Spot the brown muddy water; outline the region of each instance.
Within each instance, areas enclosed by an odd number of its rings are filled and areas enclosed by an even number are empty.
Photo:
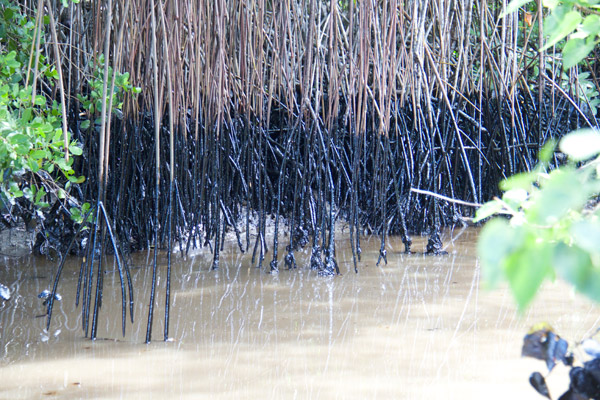
[[[0,281],[11,287],[14,298],[0,305],[0,399],[9,399],[321,399],[474,399],[541,398],[528,384],[530,372],[546,370],[543,361],[520,358],[521,339],[531,325],[544,320],[552,324],[557,332],[572,342],[584,338],[600,325],[598,309],[561,282],[547,284],[527,313],[519,316],[506,287],[490,292],[482,289],[475,247],[477,230],[463,229],[444,233],[447,256],[404,255],[399,238],[389,240],[387,266],[375,267],[380,243],[378,237],[363,241],[363,261],[355,275],[347,240],[338,236],[338,261],[343,275],[326,279],[305,268],[272,275],[251,266],[250,258],[231,247],[223,253],[220,271],[209,271],[211,255],[204,250],[186,258],[174,257],[170,342],[162,342],[165,260],[162,265],[158,306],[151,345],[144,345],[152,253],[136,254],[131,260],[136,300],[134,325],[128,324],[125,338],[120,335],[120,295],[118,274],[109,272],[105,277],[105,297],[100,317],[99,339],[93,342],[83,337],[80,312],[74,305],[79,260],[69,261],[59,288],[64,300],[58,302],[49,333],[45,331],[44,307],[36,294],[49,287],[56,265],[35,257],[1,260]],[[559,365],[548,379],[551,391],[556,398],[568,385],[565,367]],[[422,251],[427,239],[414,237],[413,250]],[[297,254],[301,265],[306,265],[307,254]]]

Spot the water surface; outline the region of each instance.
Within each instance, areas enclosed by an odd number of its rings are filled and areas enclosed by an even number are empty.
[[[253,267],[249,256],[240,253],[235,247],[226,247],[219,271],[210,271],[211,256],[208,250],[197,251],[194,256],[173,258],[171,342],[162,342],[163,333],[165,258],[161,257],[158,304],[151,345],[144,344],[151,272],[152,253],[135,254],[131,259],[136,301],[134,325],[128,323],[126,337],[121,336],[119,278],[113,270],[105,274],[105,296],[99,320],[98,340],[93,342],[82,335],[80,309],[74,305],[79,259],[69,260],[58,290],[64,298],[57,305],[49,332],[45,330],[44,308],[35,294],[49,287],[56,265],[41,258],[4,259],[0,279],[15,292],[11,301],[0,305],[0,399],[56,398],[67,399],[199,399],[291,398],[304,399],[478,399],[537,398],[527,379],[535,369],[545,373],[544,362],[519,357],[522,337],[533,323],[549,321],[558,333],[572,342],[588,336],[599,325],[598,308],[560,282],[547,284],[525,315],[518,315],[506,287],[491,292],[481,289],[480,271],[475,254],[476,230],[456,230],[444,233],[447,256],[405,255],[399,238],[391,238],[388,245],[388,265],[375,267],[380,243],[376,237],[363,241],[363,260],[354,274],[348,239],[337,236],[337,258],[343,275],[326,279],[305,268],[308,254],[296,254],[301,268],[272,275]],[[568,386],[564,367],[558,367],[547,380],[555,398]],[[416,237],[412,249],[422,252],[427,239]]]

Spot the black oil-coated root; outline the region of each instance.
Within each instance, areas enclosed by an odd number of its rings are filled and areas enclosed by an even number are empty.
[[[96,249],[104,249],[107,244],[106,239],[107,233],[117,265],[120,281],[122,305],[122,334],[125,335],[126,323],[127,300],[125,282],[126,277],[129,296],[130,316],[133,323],[133,308],[134,296],[129,267],[119,254],[119,248],[111,226],[111,222],[102,202],[98,201],[94,207],[90,209],[84,217],[83,222],[72,239],[61,259],[54,281],[52,292],[47,304],[47,322],[46,329],[49,329],[52,315],[54,301],[57,291],[58,285],[67,256],[73,244],[84,228],[88,228],[88,255],[82,263],[78,281],[76,304],[79,304],[80,287],[83,275],[85,276],[82,307],[83,323],[83,328],[86,338],[88,334],[89,322],[89,312],[91,308],[91,297],[94,266]],[[101,258],[103,251],[98,251],[96,282],[96,291],[90,337],[93,341],[97,336],[98,317],[102,302],[102,267]],[[88,222],[89,216],[95,214],[93,222]],[[97,241],[99,233],[102,239]]]
[[[128,150],[110,159],[110,175],[106,188],[107,210],[100,202],[95,208],[96,222],[90,226],[86,261],[82,265],[78,282],[77,302],[81,292],[84,333],[89,333],[91,312],[91,336],[95,339],[98,316],[102,299],[102,255],[109,237],[116,254],[117,241],[130,251],[155,246],[146,342],[150,342],[156,290],[158,250],[166,248],[169,254],[165,303],[165,341],[168,337],[172,243],[178,243],[182,254],[197,246],[207,246],[213,253],[212,263],[206,268],[218,269],[226,233],[234,232],[240,251],[252,251],[252,263],[260,269],[269,250],[267,234],[274,232],[269,272],[278,273],[280,248],[284,247],[286,268],[308,267],[325,276],[340,274],[335,252],[336,228],[348,229],[355,272],[360,270],[361,236],[376,233],[382,237],[378,262],[387,262],[390,235],[400,235],[406,253],[412,252],[409,232],[428,232],[430,236],[426,249],[428,254],[443,254],[440,230],[472,214],[472,209],[425,196],[411,194],[411,187],[473,202],[485,201],[497,192],[496,183],[503,177],[532,167],[537,149],[525,133],[538,124],[531,99],[523,96],[524,107],[516,117],[518,124],[506,126],[510,109],[508,104],[494,100],[484,103],[480,119],[468,103],[455,105],[453,112],[434,102],[423,107],[393,105],[390,130],[380,135],[377,118],[369,112],[365,131],[356,133],[355,120],[339,117],[329,130],[317,113],[308,124],[300,116],[274,104],[268,124],[250,115],[230,115],[220,124],[205,118],[175,127],[173,146],[176,156],[173,166],[168,164],[169,136],[163,128],[158,144],[153,141],[152,115],[145,113],[134,126],[125,127],[117,120],[113,148]],[[541,142],[558,135],[558,128],[578,124],[568,119],[577,114],[567,109],[543,117],[545,129]],[[93,171],[97,144],[89,135],[78,138],[85,143]],[[308,265],[298,265],[294,253],[310,244]],[[95,197],[93,173],[85,187],[84,195]],[[94,271],[97,275],[94,310],[91,308]],[[160,165],[149,154],[159,145]],[[133,298],[129,273],[126,267],[131,311]],[[154,174],[157,168],[163,171],[174,171],[173,182],[166,173]],[[197,137],[190,135],[196,122],[200,128]],[[108,215],[118,222],[114,230],[110,226]],[[274,220],[272,232],[267,222],[272,216]],[[55,280],[54,292],[60,276],[61,266]],[[287,235],[281,235],[283,225],[287,226]],[[49,316],[53,301],[49,301]]]
[[[76,304],[82,303],[83,331],[95,338],[103,295],[102,270],[111,248],[128,252],[155,247],[146,341],[150,342],[155,298],[165,290],[165,340],[168,336],[172,246],[178,242],[181,256],[201,245],[211,250],[213,259],[202,268],[219,270],[226,237],[233,231],[240,251],[252,253],[252,265],[274,273],[281,270],[280,255],[284,254],[286,268],[313,268],[318,275],[331,276],[347,269],[336,261],[336,238],[349,231],[354,271],[360,271],[362,237],[380,235],[379,265],[393,253],[414,251],[409,233],[428,233],[427,254],[443,254],[440,231],[473,215],[473,208],[412,193],[412,189],[479,204],[498,194],[499,180],[534,167],[540,145],[573,129],[599,124],[589,101],[581,90],[585,81],[598,85],[598,46],[578,71],[545,70],[542,61],[556,53],[540,51],[519,13],[501,18],[506,1],[448,3],[446,8],[427,1],[262,1],[249,7],[246,1],[187,2],[163,1],[82,1],[67,10],[57,0],[36,11],[32,0],[13,2],[25,15],[41,17],[48,8],[53,36],[37,52],[58,69],[60,79],[33,78],[49,105],[60,100],[71,137],[81,145],[83,156],[71,158],[75,172],[87,181],[67,187],[72,200],[94,203],[94,224],[88,224],[86,254],[79,273]],[[55,283],[56,289],[66,254],[65,245],[76,235],[64,200],[46,190],[53,205],[43,210],[42,231],[36,247],[48,255],[64,254]],[[168,250],[167,287],[157,288],[157,254],[160,248]],[[24,197],[10,207],[28,223],[36,213]],[[138,96],[120,86],[116,72],[129,73],[129,83],[142,89]],[[498,60],[527,60],[529,52],[539,53],[537,61],[498,64]],[[391,248],[393,234],[401,237],[405,249]],[[311,258],[302,266],[296,253],[302,249]],[[15,221],[0,215],[0,224],[10,227]],[[58,169],[47,180],[65,181]],[[590,73],[588,79],[574,79],[577,72]],[[81,255],[81,242],[69,248]],[[102,79],[102,95],[94,82]]]

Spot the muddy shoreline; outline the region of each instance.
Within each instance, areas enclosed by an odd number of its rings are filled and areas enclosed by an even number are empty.
[[[34,230],[27,230],[23,224],[13,228],[0,230],[0,257],[18,258],[31,255],[37,232]]]

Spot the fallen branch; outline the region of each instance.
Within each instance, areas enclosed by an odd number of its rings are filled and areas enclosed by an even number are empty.
[[[483,205],[482,204],[463,201],[444,196],[436,193],[424,190],[412,188],[411,187],[410,191],[415,193],[427,195],[439,198],[440,199],[450,202],[462,205],[474,207],[480,207]]]

